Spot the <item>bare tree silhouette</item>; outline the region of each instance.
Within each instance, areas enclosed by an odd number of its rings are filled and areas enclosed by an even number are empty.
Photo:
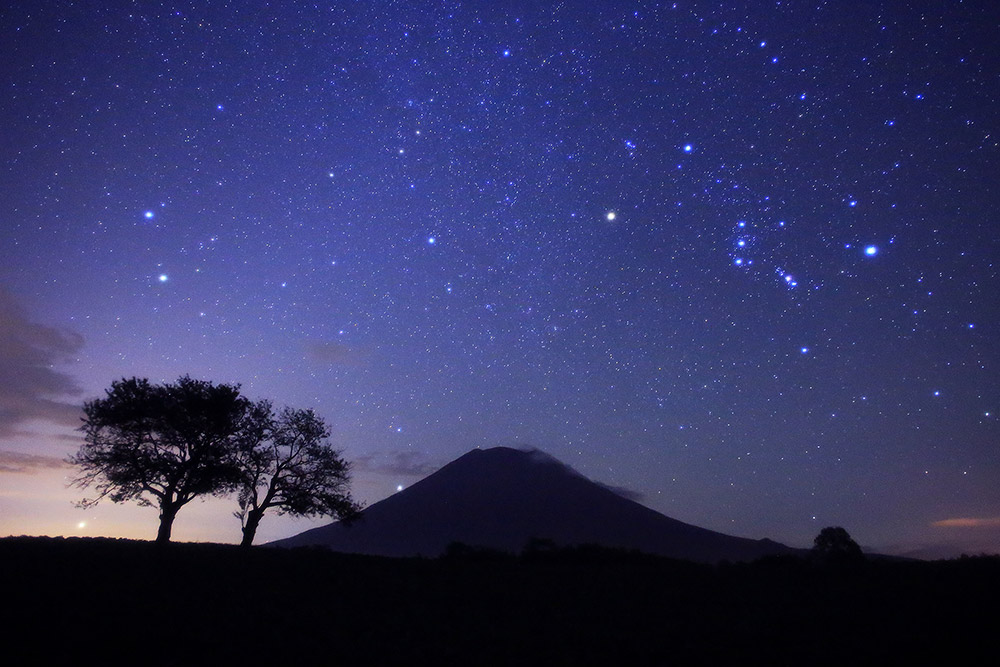
[[[278,513],[299,516],[332,516],[343,519],[353,519],[360,509],[349,494],[349,464],[326,441],[330,432],[325,422],[311,410],[284,409],[275,416],[269,402],[260,402],[254,408],[261,425],[257,437],[244,442],[238,454],[238,464],[241,473],[238,498],[239,510],[233,514],[241,520],[243,536],[241,546],[251,546],[264,513],[271,508]]]

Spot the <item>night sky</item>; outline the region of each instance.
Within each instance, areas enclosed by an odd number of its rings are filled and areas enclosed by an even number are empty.
[[[1000,7],[995,2],[899,3],[864,2],[668,3],[598,2],[471,2],[5,3],[0,17],[0,534],[155,536],[156,510],[106,504],[84,512],[71,504],[85,493],[65,486],[73,472],[60,461],[78,447],[79,405],[124,376],[171,382],[182,375],[241,384],[246,395],[319,412],[355,469],[354,495],[371,504],[476,446],[537,446],[598,481],[628,489],[645,504],[674,518],[732,534],[807,546],[822,526],[843,525],[862,545],[896,553],[946,554],[1000,550],[1000,275],[1000,57]],[[175,539],[239,541],[234,501],[186,506],[175,523]],[[287,536],[322,522],[265,517],[258,541]]]

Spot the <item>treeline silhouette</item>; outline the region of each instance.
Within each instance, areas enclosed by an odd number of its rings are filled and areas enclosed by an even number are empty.
[[[706,565],[596,547],[557,548],[540,540],[515,556],[456,544],[438,559],[399,559],[339,554],[316,548],[245,550],[235,546],[202,544],[155,545],[149,542],[79,538],[0,538],[2,609],[8,664],[137,664],[141,665],[248,664],[623,664],[851,664],[952,663],[959,652],[965,661],[993,654],[1000,581],[1000,557],[978,557],[936,562],[872,559],[839,563],[807,556],[768,557],[752,563]]]

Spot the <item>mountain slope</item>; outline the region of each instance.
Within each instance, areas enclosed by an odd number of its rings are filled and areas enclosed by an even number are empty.
[[[367,508],[359,521],[349,527],[335,522],[271,544],[282,547],[321,545],[337,551],[392,556],[437,556],[453,541],[519,553],[530,538],[547,538],[558,545],[597,544],[698,561],[749,560],[768,554],[786,553],[794,550],[769,540],[758,541],[726,535],[677,521],[625,498],[579,474],[557,460],[540,452],[499,447],[469,452],[414,485]]]

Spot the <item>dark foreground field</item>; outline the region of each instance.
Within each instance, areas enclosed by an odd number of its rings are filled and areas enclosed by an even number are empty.
[[[0,538],[3,654],[5,664],[259,665],[310,664],[606,664],[898,664],[995,655],[1000,587],[1000,559],[979,557],[945,562],[868,562],[852,568],[824,568],[797,558],[770,559],[747,565],[710,566],[599,551],[543,552],[517,559],[471,555],[440,560],[392,559],[341,555],[315,550],[240,549],[221,545],[177,544],[161,549],[147,542],[91,539]]]

